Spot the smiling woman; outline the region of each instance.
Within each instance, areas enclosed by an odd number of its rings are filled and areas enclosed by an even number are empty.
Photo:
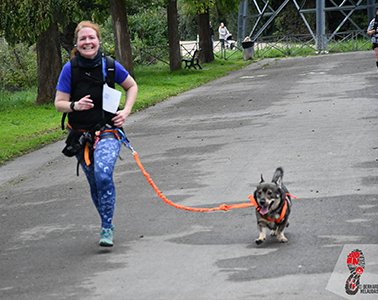
[[[87,178],[90,188],[92,200],[101,218],[101,238],[99,242],[100,246],[109,247],[113,246],[113,235],[114,227],[112,223],[115,205],[115,188],[113,180],[113,171],[120,152],[121,144],[119,137],[136,100],[138,88],[136,83],[127,70],[118,62],[109,57],[105,57],[100,50],[101,38],[99,25],[84,20],[77,27],[75,31],[75,47],[72,53],[73,57],[63,68],[58,81],[55,99],[55,107],[60,112],[68,114],[67,129],[69,133],[63,153],[70,158],[75,155]],[[114,83],[120,85],[126,93],[126,99],[123,109],[119,108],[117,104],[113,112],[106,109],[111,100],[108,96],[114,87]]]

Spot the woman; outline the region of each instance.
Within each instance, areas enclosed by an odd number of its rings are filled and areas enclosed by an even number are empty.
[[[68,121],[67,128],[69,132],[80,131],[89,132],[102,123],[107,123],[106,132],[103,127],[91,159],[89,163],[80,162],[90,186],[91,196],[101,218],[102,228],[101,233],[100,246],[113,247],[113,227],[112,222],[115,204],[115,189],[113,181],[113,170],[121,148],[121,143],[114,133],[118,129],[122,129],[127,118],[130,114],[136,99],[138,88],[136,83],[126,70],[115,60],[115,82],[121,86],[126,92],[126,102],[124,108],[105,120],[104,119],[105,113],[102,109],[102,94],[106,69],[106,62],[100,50],[101,36],[99,26],[88,21],[82,21],[75,30],[75,47],[71,54],[77,58],[80,75],[77,83],[72,88],[71,75],[71,61],[64,65],[59,78],[55,100],[55,107],[59,112],[68,113]],[[78,160],[80,155],[77,155]]]
[[[376,9],[376,16],[370,22],[366,33],[372,36],[371,40],[373,45],[373,50],[375,51],[376,57],[376,66],[378,71],[378,6]]]
[[[219,40],[221,43],[222,48],[224,48],[226,36],[227,34],[228,36],[229,32],[226,27],[225,28],[223,21],[222,24],[221,22],[218,30],[219,34]]]
[[[221,44],[221,58],[223,58],[223,52],[225,48],[225,44],[226,36],[227,34],[228,36],[229,32],[226,27],[225,27],[223,22],[221,22],[219,27],[218,30],[219,36],[219,40]]]

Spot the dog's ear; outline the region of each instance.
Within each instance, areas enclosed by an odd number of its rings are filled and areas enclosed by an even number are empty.
[[[276,184],[281,188],[282,188],[282,183],[283,173],[284,173],[282,168],[280,167],[278,168],[277,168],[273,176],[272,181],[272,182]]]
[[[263,174],[261,174],[261,179],[260,183],[266,182],[265,181],[263,177]]]
[[[279,188],[282,188],[282,177],[278,177],[275,183],[276,183]]]

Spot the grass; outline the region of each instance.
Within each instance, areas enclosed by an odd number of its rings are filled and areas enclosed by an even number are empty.
[[[34,105],[37,94],[37,88],[32,88],[27,90],[13,93],[0,90],[0,135],[2,138],[0,145],[0,165],[15,158],[57,141],[66,137],[66,133],[60,127],[62,114],[56,111],[53,103],[48,105],[38,106]],[[181,70],[170,73],[169,66],[157,64],[159,65],[145,67],[135,66],[135,78],[138,84],[139,90],[137,100],[133,108],[133,112],[137,111],[152,105],[223,76],[227,75],[227,73],[244,67],[251,63],[251,61],[244,61],[241,54],[237,58],[236,54],[231,60],[222,60],[216,59],[213,63],[207,64],[203,64],[203,70]]]

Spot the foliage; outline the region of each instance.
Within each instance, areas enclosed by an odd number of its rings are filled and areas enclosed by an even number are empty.
[[[276,17],[274,22],[275,30],[274,35],[290,35],[305,34],[309,32],[305,24],[296,8],[292,2],[289,2],[283,9]],[[315,14],[307,14],[306,19],[309,23],[311,28],[315,28],[315,20],[316,22]]]
[[[144,11],[133,15],[128,18],[129,26],[132,29],[130,33],[132,41],[139,39],[143,44],[145,46],[150,46],[161,45],[167,43],[168,37],[168,32],[166,23],[167,21],[166,10],[161,8],[157,8],[155,9],[147,9]]]
[[[34,86],[37,84],[38,77],[37,70],[37,62],[35,50],[33,46],[28,46],[23,43],[19,43],[13,46],[11,46],[4,42],[5,43],[0,44],[0,87],[4,89],[17,90]]]
[[[130,31],[130,35],[133,54],[134,61],[139,59],[139,49],[158,46],[163,46],[168,44],[168,35],[167,20],[166,9],[157,7],[158,8],[146,9],[145,11],[137,13],[133,15],[129,16],[128,20]],[[162,50],[155,49],[150,51],[156,55]],[[143,60],[146,58],[142,58]]]
[[[112,19],[110,15],[107,20],[106,19],[101,28],[102,42],[101,47],[101,51],[106,55],[115,58],[115,49],[113,32],[112,23]]]
[[[216,37],[218,33],[218,27],[221,22],[224,22],[227,28],[232,32],[237,32],[238,23],[237,25],[238,16],[237,13],[239,5],[239,0],[218,0],[210,1],[206,0],[202,1],[180,0],[178,1],[179,15],[179,31],[181,40],[194,40],[196,37],[198,32],[197,17],[198,12],[203,12],[204,5],[208,3],[210,18]]]

